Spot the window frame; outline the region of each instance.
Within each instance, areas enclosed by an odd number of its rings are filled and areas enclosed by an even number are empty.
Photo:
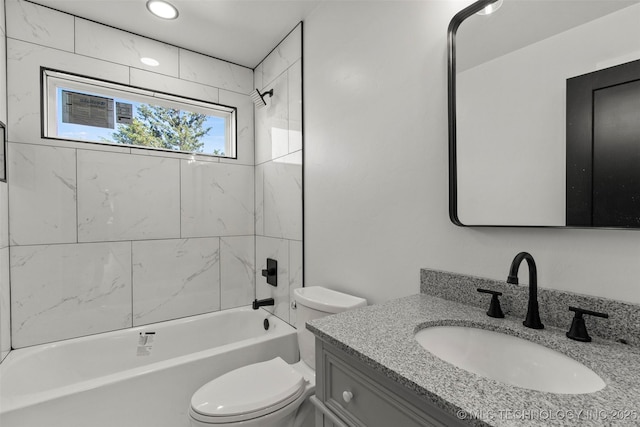
[[[177,153],[228,159],[237,159],[237,107],[220,104],[144,88],[138,87],[49,68],[41,67],[41,138],[48,139],[120,147],[128,147],[170,153]],[[58,89],[92,93],[98,96],[117,98],[171,108],[177,108],[203,114],[225,118],[225,132],[228,136],[225,140],[225,155],[191,151],[177,150],[139,145],[66,138],[57,135],[58,91]],[[114,132],[118,130],[116,125]]]

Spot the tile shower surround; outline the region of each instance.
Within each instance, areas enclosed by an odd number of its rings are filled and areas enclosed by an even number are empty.
[[[248,94],[254,86],[252,70],[22,1],[7,0],[9,105],[9,243],[11,250],[13,344],[16,348],[249,304],[255,296],[260,269],[256,269],[256,252],[260,262],[275,251],[280,255],[281,283],[292,285],[279,287],[277,315],[289,321],[289,299],[293,286],[301,286],[302,264],[301,219],[290,216],[288,209],[301,213],[301,145],[294,141],[300,140],[301,104],[301,85],[300,65],[301,51],[301,30],[295,31],[260,68],[284,81],[280,100],[262,125],[276,128],[254,143],[254,106]],[[237,107],[238,159],[228,159],[134,148],[42,139],[40,133],[40,70],[41,66]],[[141,53],[161,59],[157,69],[138,62]],[[262,147],[276,145],[287,135],[287,150],[278,153]],[[269,225],[256,236],[256,224],[266,218]],[[265,153],[258,168],[254,151]],[[256,217],[256,206],[260,206],[260,221]],[[9,248],[0,248],[8,256]]]
[[[265,308],[290,323],[295,324],[295,310],[291,305],[294,289],[302,286],[303,273],[302,258],[302,123],[302,23],[286,37],[284,41],[257,66],[254,73],[254,85],[263,92],[273,89],[273,96],[266,98],[267,106],[255,111],[256,143],[256,167],[255,171],[256,209],[255,221],[256,231],[256,294],[259,299],[273,297],[276,302],[275,306]],[[266,258],[277,258],[279,274],[277,288],[268,285],[259,273],[266,267]]]

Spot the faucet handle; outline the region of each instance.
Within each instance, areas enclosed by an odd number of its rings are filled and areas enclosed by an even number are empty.
[[[570,329],[566,334],[567,337],[571,339],[583,342],[588,342],[592,341],[591,337],[588,335],[583,315],[589,315],[604,318],[609,318],[608,314],[593,311],[570,306],[568,310],[575,312]]]
[[[261,275],[266,278],[267,283],[272,286],[277,287],[277,281],[278,277],[277,272],[277,260],[272,259],[268,257],[266,261],[267,268],[261,270]]]
[[[487,312],[488,316],[496,318],[503,318],[505,317],[500,305],[499,296],[503,295],[501,292],[477,288],[477,292],[491,294],[492,296],[489,309]]]

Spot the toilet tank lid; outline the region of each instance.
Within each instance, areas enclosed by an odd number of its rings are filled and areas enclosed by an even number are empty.
[[[350,295],[319,286],[313,286],[309,287],[299,288],[294,289],[294,297],[297,303],[313,309],[329,313],[336,313],[368,305],[366,299]]]

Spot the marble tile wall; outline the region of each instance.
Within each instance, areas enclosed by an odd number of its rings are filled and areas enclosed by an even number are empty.
[[[6,0],[7,23],[8,123],[8,186],[0,183],[0,340],[5,350],[8,335],[8,309],[11,305],[12,345],[16,348],[249,304],[255,298],[255,177],[254,110],[249,94],[253,86],[253,70],[134,35],[21,0]],[[40,128],[40,66],[238,107],[238,159],[226,159],[117,146],[42,139]],[[162,63],[155,68],[139,63],[139,56],[153,56]],[[293,172],[274,170],[264,176]],[[9,300],[8,271],[11,275],[11,296]],[[7,193],[9,213],[7,232]],[[271,210],[273,201],[265,204]]]
[[[206,238],[133,241],[133,316],[134,326],[160,321],[167,319],[220,310],[220,238]],[[242,305],[246,305],[249,301],[245,300]]]
[[[256,136],[255,200],[256,214],[256,298],[275,298],[276,305],[268,309],[285,321],[295,324],[295,310],[291,305],[294,288],[303,287],[302,242],[302,88],[302,24],[299,24],[254,71],[255,86],[262,91],[274,90],[273,97],[266,98],[267,106],[256,110],[255,116]],[[268,285],[259,272],[266,267],[266,257],[278,260],[278,288]]]
[[[16,348],[99,332],[124,328],[131,325],[131,242],[105,242],[97,243],[15,246],[11,246],[11,284],[12,346]]]
[[[9,249],[8,226],[8,188],[6,182],[0,182],[0,360],[1,362],[11,349],[10,320],[10,294],[9,271]],[[7,123],[7,102],[6,67],[6,32],[5,9],[5,0],[0,0],[0,121],[5,124]],[[5,163],[1,153],[0,153],[0,162]]]

